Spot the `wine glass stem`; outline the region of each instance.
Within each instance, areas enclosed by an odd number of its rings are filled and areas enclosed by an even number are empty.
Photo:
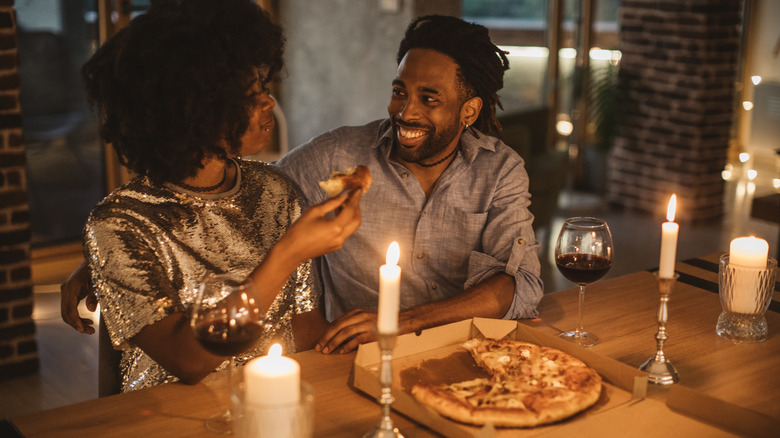
[[[235,358],[231,357],[230,361],[228,365],[227,374],[224,378],[227,387],[226,396],[222,396],[218,397],[218,402],[222,411],[209,418],[206,422],[206,428],[213,432],[220,434],[233,434],[233,420],[232,397],[233,381],[232,370]]]
[[[584,332],[583,319],[583,312],[585,292],[585,284],[579,284],[579,294],[578,317],[578,323],[577,327],[575,331],[575,337],[581,337]]]
[[[233,369],[235,365],[235,357],[231,355],[230,361],[228,365],[227,376],[227,403],[225,407],[224,415],[227,420],[232,422],[233,410],[232,408],[233,404]]]

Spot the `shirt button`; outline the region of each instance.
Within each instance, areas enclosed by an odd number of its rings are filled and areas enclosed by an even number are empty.
[[[409,174],[406,172],[405,171],[402,175],[403,178],[408,178]]]
[[[521,245],[525,244],[525,242],[523,238],[518,238],[517,241],[517,243]]]
[[[423,253],[418,253],[416,256],[417,259],[422,259],[423,257]]]
[[[428,213],[424,211],[421,213],[421,217],[425,217],[427,214]]]
[[[437,285],[435,284],[434,283],[431,287],[431,289],[435,291],[436,290],[438,289]]]

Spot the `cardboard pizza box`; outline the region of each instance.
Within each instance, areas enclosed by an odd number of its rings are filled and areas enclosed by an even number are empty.
[[[638,369],[514,321],[480,318],[475,318],[422,331],[420,334],[406,334],[397,337],[393,353],[392,368],[393,380],[392,393],[395,398],[393,409],[447,437],[486,437],[584,436],[626,435],[648,427],[653,435],[666,433],[681,436],[740,436],[709,422],[704,422],[672,410],[661,401],[645,398],[648,383],[646,374]],[[600,373],[604,383],[601,397],[594,406],[566,420],[533,428],[495,428],[490,425],[476,427],[449,420],[419,403],[410,395],[410,388],[416,379],[450,379],[454,381],[468,380],[469,376],[470,356],[460,345],[471,338],[516,339],[559,349],[580,359]],[[381,388],[379,381],[380,354],[379,345],[375,342],[359,346],[353,366],[353,387],[375,398],[379,396]]]

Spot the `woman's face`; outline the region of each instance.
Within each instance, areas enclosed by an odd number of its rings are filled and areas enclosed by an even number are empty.
[[[255,98],[255,105],[252,109],[249,125],[241,140],[241,148],[240,155],[245,156],[252,155],[262,150],[271,143],[272,139],[273,130],[275,123],[272,110],[275,105],[275,101],[261,85],[259,81],[255,81],[252,87],[250,95]]]

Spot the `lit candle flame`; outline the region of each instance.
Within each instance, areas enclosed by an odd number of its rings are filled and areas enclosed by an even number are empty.
[[[282,355],[282,348],[280,344],[276,343],[269,348],[268,356],[271,357],[281,357]]]
[[[386,257],[386,265],[397,265],[400,257],[400,251],[399,246],[397,242],[393,241],[390,245],[387,252]]]
[[[667,210],[667,221],[672,222],[674,221],[676,206],[676,194],[673,194],[670,199]]]

